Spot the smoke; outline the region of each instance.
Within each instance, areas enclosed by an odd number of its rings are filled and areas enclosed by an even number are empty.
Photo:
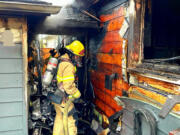
[[[72,4],[76,1],[74,0],[42,0],[48,2],[48,3],[52,3],[54,5],[63,6],[67,6]]]
[[[39,27],[42,27],[46,29],[46,30],[50,29],[54,29],[58,27],[59,26],[63,26],[66,22],[65,18],[66,19],[71,18],[71,15],[73,12],[71,7],[72,5],[76,5],[76,0],[42,0],[50,3],[52,3],[54,5],[60,6],[62,7],[59,13],[57,14],[53,14],[49,16],[47,16],[43,22],[44,23],[39,24],[42,25]],[[69,14],[70,12],[71,14]]]
[[[57,14],[53,14],[49,16],[48,16],[45,18],[38,24],[37,29],[37,33],[57,33],[57,31],[60,31],[66,28],[70,28],[72,26],[72,22],[70,21],[68,21],[74,19],[73,16],[73,8],[69,7],[62,7],[59,13]],[[70,26],[68,25],[70,22]]]
[[[71,20],[75,20],[77,21],[83,18],[79,10],[81,7],[85,7],[85,3],[77,0],[43,0],[45,1],[53,4],[54,5],[60,6],[61,8],[58,14],[52,14],[49,16],[48,16],[42,20],[37,27],[37,33],[57,33],[57,31],[62,31],[66,29],[67,27],[70,31],[71,29],[71,27],[77,26],[73,24],[73,21]],[[79,26],[77,27],[82,27],[80,26]]]
[[[50,28],[48,29],[54,28],[52,29],[59,27],[57,26],[62,26],[66,24],[66,19],[67,19],[71,18],[71,14],[69,14],[69,12],[72,13],[72,11],[73,13],[72,8],[68,7],[62,7],[59,13],[58,14],[54,14],[53,16],[53,14],[49,16],[47,16],[42,25],[45,27],[43,28]]]

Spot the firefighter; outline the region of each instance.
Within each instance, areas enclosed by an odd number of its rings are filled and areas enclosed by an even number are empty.
[[[75,81],[75,77],[76,67],[74,66],[80,66],[81,64],[81,59],[83,55],[84,57],[84,52],[85,52],[83,44],[80,41],[76,40],[71,43],[71,44],[66,46],[62,49],[60,51],[60,63],[58,67],[57,74],[57,81],[58,89],[66,93],[69,96],[66,96],[65,100],[63,100],[61,104],[58,104],[54,103],[55,108],[56,112],[56,116],[54,125],[53,130],[53,135],[64,135],[63,118],[63,114],[66,103],[68,99],[73,98],[77,99],[78,98],[82,95],[76,86]],[[76,135],[77,133],[76,120],[72,112],[74,112],[71,110],[74,110],[74,105],[75,104],[71,103],[68,110],[69,114],[68,115],[68,129],[69,135]]]

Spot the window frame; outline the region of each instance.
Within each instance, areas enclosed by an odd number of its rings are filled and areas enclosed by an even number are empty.
[[[127,72],[132,73],[138,73],[142,75],[147,77],[165,81],[180,85],[180,72],[179,74],[174,70],[172,69],[176,69],[180,71],[180,66],[173,66],[171,65],[168,70],[168,66],[163,64],[154,64],[154,67],[151,66],[151,64],[152,66],[152,63],[147,62],[147,59],[144,59],[144,25],[145,21],[144,20],[146,4],[146,0],[129,0],[129,17],[130,23],[129,27],[128,44],[128,50],[127,67]],[[153,69],[148,68],[150,67],[150,65],[152,68]]]

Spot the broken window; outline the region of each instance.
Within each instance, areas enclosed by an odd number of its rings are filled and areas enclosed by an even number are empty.
[[[180,40],[179,36],[180,28],[180,10],[178,6],[180,5],[180,1],[178,0],[145,0],[144,25],[144,39],[142,39],[142,40],[144,47],[144,60],[147,62],[152,62],[162,64],[167,64],[180,65]]]
[[[143,73],[147,73],[165,76],[169,78],[174,78],[180,79],[180,39],[179,35],[180,29],[180,1],[178,0],[131,0],[130,5],[131,5],[135,5],[129,8],[135,7],[130,13],[130,30],[128,44],[128,68],[130,72],[131,70]]]

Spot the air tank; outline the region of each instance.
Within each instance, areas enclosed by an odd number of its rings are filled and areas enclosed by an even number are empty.
[[[46,71],[43,77],[43,85],[45,86],[49,86],[51,82],[56,71],[56,70],[58,63],[58,59],[56,58],[50,58],[48,63]]]

